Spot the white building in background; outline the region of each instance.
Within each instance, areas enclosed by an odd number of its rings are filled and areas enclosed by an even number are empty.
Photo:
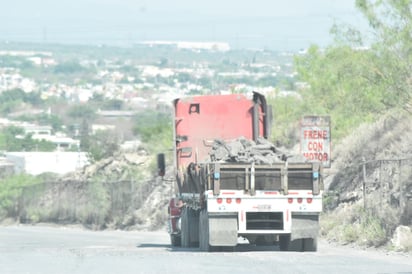
[[[38,136],[51,136],[52,134],[52,127],[47,125],[46,126],[42,126],[30,124],[28,125],[21,125],[22,129],[23,128],[25,135],[26,135],[30,134]]]
[[[78,149],[80,145],[80,140],[76,140],[65,135],[34,135],[33,134],[32,139],[37,140],[44,140],[52,143],[56,146],[56,150],[59,151]]]
[[[6,160],[14,165],[14,171],[16,174],[25,173],[33,175],[37,175],[48,172],[60,174],[64,174],[78,170],[89,164],[89,160],[86,152],[67,152],[58,151],[54,152],[8,152],[4,153]]]
[[[58,151],[62,151],[70,149],[77,148],[80,146],[80,141],[71,138],[62,133],[57,133],[56,135],[52,135],[52,126],[26,125],[22,125],[23,130],[24,128],[25,135],[32,134],[32,139],[37,140],[44,140],[55,144]]]
[[[6,160],[6,158],[1,155],[0,158],[0,179],[4,177],[6,177],[12,175],[14,172],[13,168],[13,164]]]
[[[171,46],[180,49],[195,50],[193,51],[200,50],[221,51],[225,52],[230,50],[230,46],[229,43],[225,42],[203,42],[181,41],[162,41],[158,40],[160,41],[146,41],[141,43],[141,44],[151,46],[149,47],[162,46]]]

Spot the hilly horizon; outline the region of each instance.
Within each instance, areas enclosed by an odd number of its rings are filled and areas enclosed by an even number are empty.
[[[321,0],[311,1],[293,0],[288,2],[259,0],[252,3],[238,3],[234,1],[199,3],[183,0],[172,3],[160,1],[116,1],[112,0],[98,1],[94,0],[82,1],[61,1],[57,2],[42,0],[27,4],[20,0],[4,4],[0,14],[0,41],[75,44],[129,46],[135,43],[151,40],[186,41],[203,42],[215,41],[228,43],[232,49],[245,49],[249,48],[279,50],[300,50],[314,44],[324,47],[333,42],[329,32],[334,22],[347,23],[359,26],[362,22],[354,6],[354,1],[344,1],[340,2]]]

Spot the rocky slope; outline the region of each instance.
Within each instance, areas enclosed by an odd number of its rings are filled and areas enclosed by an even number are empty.
[[[327,193],[325,197],[325,208],[327,213],[324,218],[323,233],[327,238],[345,243],[353,242],[366,245],[377,246],[391,243],[389,239],[399,237],[398,231],[408,231],[412,240],[412,235],[407,227],[412,227],[412,139],[411,114],[407,112],[399,113],[389,113],[371,125],[362,125],[334,148],[332,168],[326,181]],[[412,243],[407,248],[412,250]],[[400,224],[405,227],[399,229]]]

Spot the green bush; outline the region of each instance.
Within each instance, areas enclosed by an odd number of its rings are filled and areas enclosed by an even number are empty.
[[[83,206],[78,208],[76,216],[78,216],[80,222],[87,226],[91,225],[92,227],[97,228],[101,228],[105,226],[105,221],[109,218],[110,208],[110,198],[108,190],[100,180],[94,180],[88,184],[87,189],[87,201]]]
[[[28,175],[23,174],[21,175],[16,175],[2,179],[0,186],[0,218],[14,217],[18,215],[18,209],[19,211],[18,205],[21,195],[23,188],[27,186],[36,184],[40,182],[38,178]]]
[[[375,247],[383,245],[388,239],[386,235],[386,232],[383,227],[380,219],[376,216],[366,212],[362,217],[361,225],[360,230],[360,235],[359,239],[362,244],[369,246],[375,246]]]
[[[350,224],[348,225],[343,225],[341,229],[341,237],[340,241],[346,244],[349,243],[357,242],[359,238],[359,227],[358,225]]]
[[[133,130],[134,134],[140,138],[143,142],[147,144],[146,148],[150,153],[155,154],[159,152],[165,152],[165,150],[168,150],[173,147],[173,120],[168,112],[166,113],[154,111],[150,111],[146,112],[141,112],[134,117],[135,126],[134,124]]]
[[[386,231],[382,221],[379,216],[368,210],[364,210],[360,205],[355,205],[351,207],[338,208],[333,212],[322,214],[321,219],[321,235],[325,237],[326,239],[339,242],[345,244],[355,243],[361,245],[378,247],[384,244],[388,241],[388,237],[389,233]]]

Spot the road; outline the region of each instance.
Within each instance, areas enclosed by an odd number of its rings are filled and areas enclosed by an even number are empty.
[[[285,252],[279,252],[277,247],[258,247],[242,244],[233,252],[221,252],[209,253],[201,252],[196,249],[172,248],[169,244],[169,238],[166,232],[162,231],[155,232],[119,231],[90,231],[79,228],[40,226],[16,226],[0,226],[0,273],[54,273],[169,273],[260,273],[412,273],[412,256],[398,253],[389,254],[379,251],[372,251],[358,250],[347,247],[335,247],[321,241],[319,245],[319,251],[315,253]]]

